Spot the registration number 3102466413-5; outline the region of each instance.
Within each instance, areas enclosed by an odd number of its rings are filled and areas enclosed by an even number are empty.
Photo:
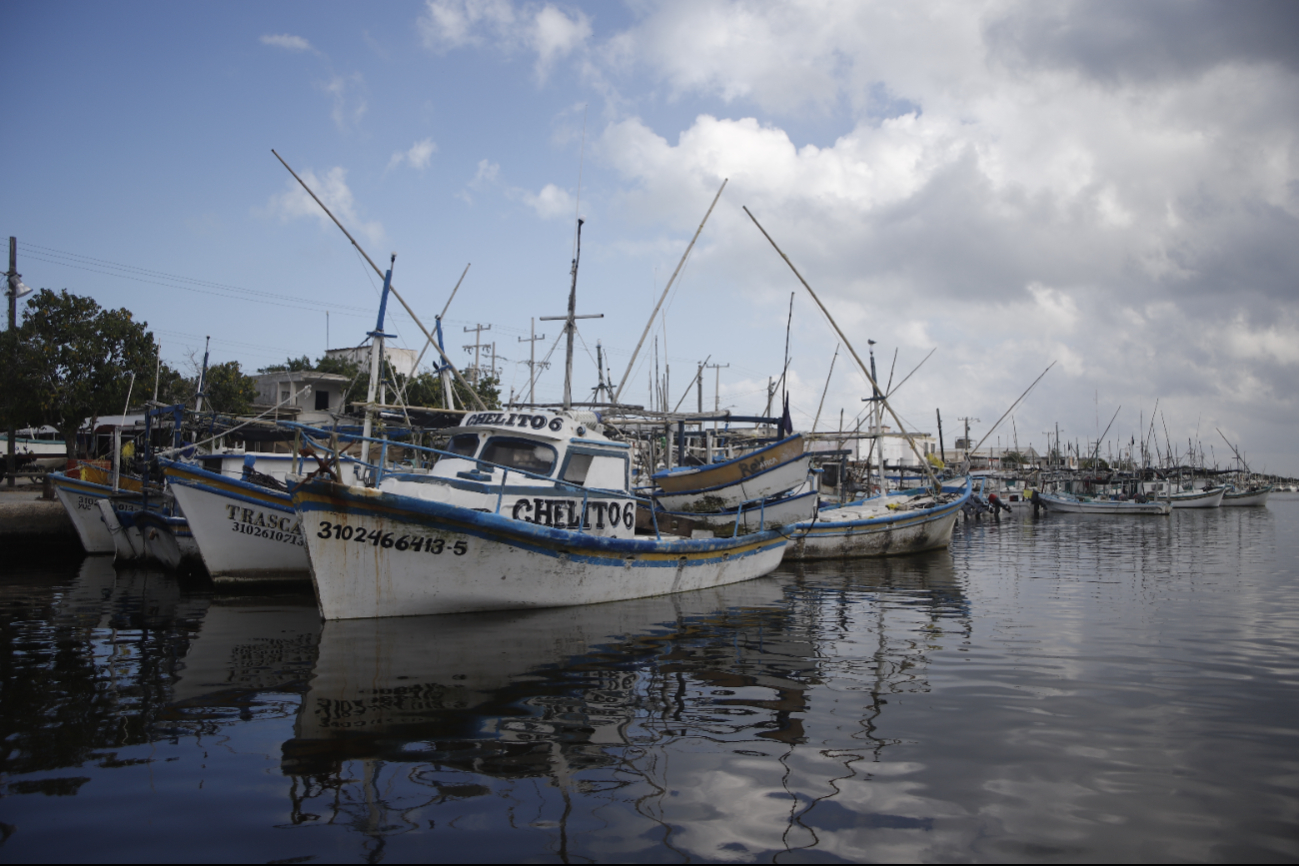
[[[447,550],[458,556],[467,553],[468,547],[466,540],[460,539],[449,545],[443,538],[414,535],[395,535],[394,533],[336,524],[326,521],[321,521],[317,537],[324,539],[336,539],[361,543],[367,543],[373,546],[405,552],[424,552],[437,555]]]

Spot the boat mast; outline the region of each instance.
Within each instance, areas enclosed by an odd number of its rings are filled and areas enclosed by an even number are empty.
[[[372,339],[370,355],[370,368],[365,417],[363,429],[363,440],[361,458],[362,463],[369,463],[370,439],[372,432],[376,392],[379,376],[385,336],[383,329],[387,300],[391,287],[391,279],[396,253],[392,253],[390,266],[386,273],[375,330],[370,333]]]
[[[603,314],[576,315],[575,311],[576,305],[576,288],[580,257],[580,242],[581,230],[584,220],[578,217],[575,252],[571,268],[571,282],[567,316],[558,317],[539,317],[543,321],[561,320],[565,322],[564,328],[567,338],[565,376],[563,400],[563,408],[568,411],[572,406],[572,373],[575,327],[576,319],[603,318]]]

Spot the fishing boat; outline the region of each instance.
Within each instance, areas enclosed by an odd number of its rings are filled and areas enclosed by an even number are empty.
[[[288,458],[292,455],[237,455],[247,469],[240,477],[231,477],[209,458],[204,461],[212,468],[205,468],[193,463],[163,459],[159,460],[173,494],[187,518],[205,567],[215,581],[278,579],[309,579],[309,565],[299,519],[286,489],[277,489],[275,474],[261,474],[257,467],[279,471],[280,480],[290,471],[287,459],[274,461],[287,465],[271,468],[262,458]]]
[[[1242,489],[1232,485],[1227,488],[1221,502],[1222,507],[1259,507],[1266,506],[1269,494],[1274,490],[1274,485],[1258,485],[1248,486]]]
[[[659,520],[666,518],[679,521],[687,521],[717,534],[743,534],[756,531],[763,527],[777,529],[811,519],[816,515],[820,505],[820,495],[813,485],[807,484],[786,494],[745,504],[737,508],[713,512],[659,510]]]
[[[795,434],[767,446],[727,461],[696,466],[679,466],[656,473],[651,477],[658,489],[654,499],[667,511],[718,512],[737,508],[745,503],[763,500],[794,489],[807,482],[811,467],[812,453],[805,453],[803,435]]]
[[[102,468],[89,463],[82,463],[65,473],[53,473],[48,476],[57,498],[63,505],[86,552],[92,554],[118,554],[132,550],[127,539],[114,540],[114,533],[106,522],[99,502],[107,502],[118,516],[119,530],[122,516],[144,510],[146,504],[139,479],[120,478],[116,488],[112,485],[110,474]],[[170,506],[170,500],[161,490],[155,488],[147,503],[150,510],[167,510]],[[120,546],[124,541],[129,545],[124,548]]]
[[[944,485],[937,496],[929,488],[877,496],[855,502],[823,507],[812,520],[795,524],[785,556],[792,561],[834,558],[883,557],[940,549],[949,546],[956,520],[972,494],[972,481],[967,477],[962,485]]]
[[[1149,486],[1148,494],[1170,503],[1174,509],[1204,508],[1218,508],[1222,503],[1227,486],[1207,487],[1201,490],[1175,490],[1173,484],[1164,482],[1155,482]]]
[[[48,425],[36,428],[23,428],[15,431],[15,456],[18,466],[33,466],[40,469],[52,470],[66,464],[66,444],[60,432],[54,427]],[[0,432],[0,455],[7,454],[8,446],[8,434]]]
[[[787,536],[769,529],[730,538],[676,538],[660,532],[636,533],[637,500],[630,488],[630,447],[607,436],[593,414],[536,409],[523,412],[477,412],[466,416],[445,450],[418,448],[441,456],[429,470],[385,473],[382,462],[373,468],[372,487],[328,477],[292,479],[292,504],[300,519],[321,614],[327,620],[568,606],[653,596],[736,583],[766,574],[780,563]]]
[[[1038,492],[1034,498],[1035,502],[1041,505],[1051,512],[1112,515],[1145,515],[1166,516],[1171,514],[1172,506],[1167,499],[1141,501],[1137,498],[1123,499],[1119,498],[1078,496],[1061,493],[1050,494]]]

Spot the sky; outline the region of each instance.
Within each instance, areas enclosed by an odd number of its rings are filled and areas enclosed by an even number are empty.
[[[741,208],[747,205],[819,295],[863,359],[873,339],[880,379],[899,381],[934,350],[891,401],[911,429],[935,434],[938,410],[949,449],[966,419],[979,440],[1050,363],[1056,364],[988,442],[1044,450],[1048,429],[1088,448],[1117,412],[1101,454],[1154,428],[1162,448],[1199,442],[1211,463],[1231,460],[1218,428],[1260,469],[1299,476],[1299,30],[1299,4],[1199,2],[627,2],[428,2],[223,4],[12,2],[5,5],[3,214],[25,284],[82,294],[148,322],[170,364],[191,371],[210,335],[213,363],[238,360],[245,370],[363,342],[373,326],[381,282],[272,155],[272,147],[319,193],[377,263],[397,252],[393,283],[426,325],[441,311],[466,265],[471,267],[444,318],[450,357],[465,366],[476,325],[495,347],[505,395],[527,391],[531,319],[565,313],[577,215],[584,219],[577,301],[580,324],[573,385],[578,400],[593,392],[597,340],[620,382],[652,309],[724,179],[727,183],[622,392],[622,402],[649,406],[651,376],[669,366],[669,401],[675,406],[707,358],[703,403],[749,415],[765,411],[768,379],[781,377],[788,321],[790,411],[799,430],[852,425],[870,389],[842,347],[820,310]],[[563,344],[537,382],[538,402],[562,397]],[[420,329],[399,309],[387,324],[399,345],[421,348]],[[536,321],[538,359],[553,351],[560,323]]]

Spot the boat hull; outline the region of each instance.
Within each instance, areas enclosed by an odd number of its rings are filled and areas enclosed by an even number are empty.
[[[786,560],[801,561],[816,559],[881,557],[911,554],[948,547],[956,521],[972,493],[968,484],[963,487],[959,498],[930,508],[882,515],[868,518],[846,517],[860,513],[852,506],[823,508],[816,520],[796,525],[785,555]]]
[[[1143,515],[1166,516],[1171,513],[1172,507],[1167,500],[1150,501],[1143,503],[1130,500],[1126,501],[1114,500],[1084,500],[1066,499],[1048,494],[1038,494],[1038,501],[1050,512],[1108,515]]]
[[[1169,499],[1173,509],[1203,508],[1218,508],[1222,504],[1226,488],[1222,487],[1207,491],[1199,491],[1192,493],[1173,494]]]
[[[664,492],[657,495],[656,500],[665,510],[700,513],[713,513],[737,508],[743,504],[763,500],[793,489],[805,483],[811,468],[812,454],[802,454],[752,474],[718,486],[677,493]]]
[[[1224,495],[1221,503],[1222,507],[1259,507],[1266,506],[1268,497],[1273,488],[1269,487],[1262,490],[1241,492],[1237,493],[1229,491]]]
[[[738,517],[738,531],[743,534],[770,528],[777,529],[803,521],[809,520],[818,512],[819,492],[813,491],[762,503],[747,506],[742,510],[713,513],[679,512],[668,512],[669,516],[687,519],[720,533],[729,533],[736,530]]]
[[[61,474],[53,474],[49,477],[57,497],[64,507],[86,552],[92,554],[108,554],[117,552],[112,533],[105,523],[97,504],[101,499],[111,499],[114,509],[127,512],[139,511],[142,507],[140,497],[129,494],[116,494],[108,487]]]
[[[608,602],[712,587],[748,580],[770,572],[779,564],[787,538],[770,531],[733,539],[699,539],[611,538],[535,524],[451,505],[313,479],[295,488],[291,497],[302,524],[321,615],[329,620],[553,607]]]
[[[206,569],[216,582],[227,583],[261,580],[309,580],[309,565],[299,519],[287,493],[237,480],[187,464],[165,461],[164,467],[171,489],[187,519]]]

